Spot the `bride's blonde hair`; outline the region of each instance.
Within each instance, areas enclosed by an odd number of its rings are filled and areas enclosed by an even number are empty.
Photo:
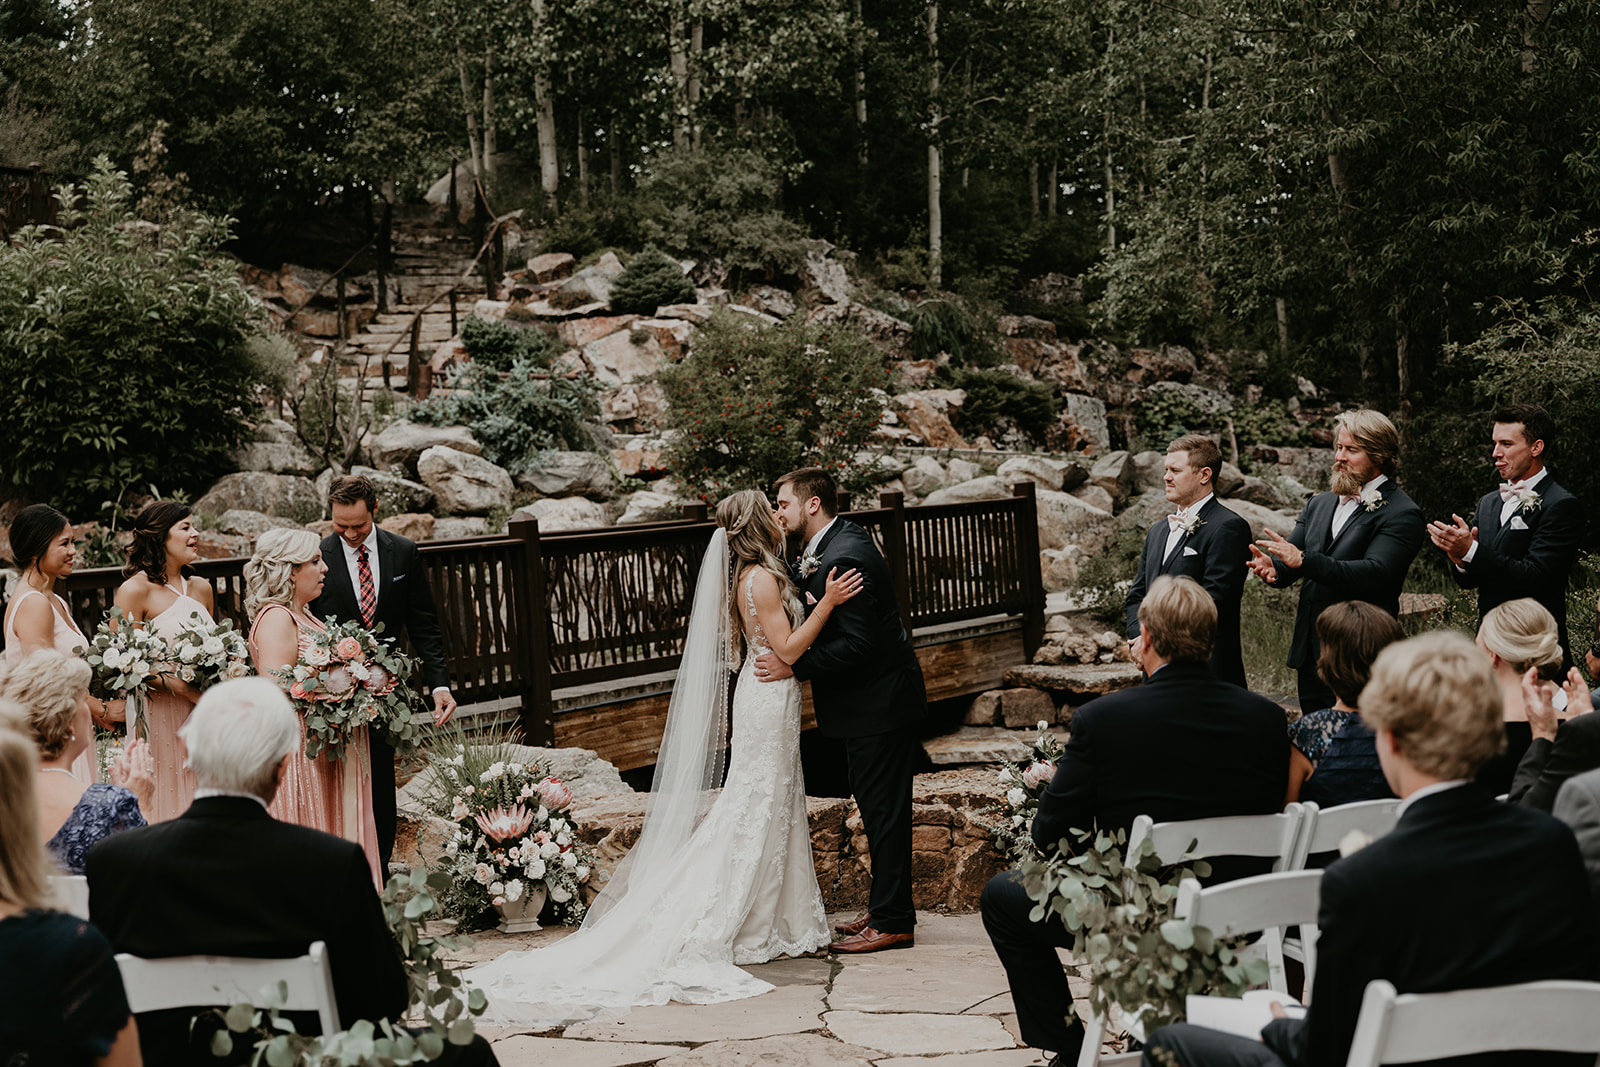
[[[294,568],[312,562],[320,556],[320,544],[316,534],[304,529],[279,528],[266,531],[258,539],[255,553],[244,565],[245,596],[244,601],[247,616],[254,620],[262,609],[274,604],[292,608]]]
[[[784,540],[767,496],[759,490],[745,490],[730,495],[717,505],[715,521],[727,534],[730,564],[728,611],[730,627],[730,655],[737,662],[743,643],[742,598],[737,577],[745,567],[753,565],[768,571],[777,579],[782,604],[792,626],[798,626],[804,617],[804,611],[785,564],[778,553]]]

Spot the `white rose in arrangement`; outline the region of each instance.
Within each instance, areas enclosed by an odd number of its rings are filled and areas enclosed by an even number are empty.
[[[535,880],[540,880],[544,878],[546,874],[546,866],[542,859],[536,858],[527,865],[524,872],[528,878]]]
[[[293,669],[293,676],[296,681],[303,681],[311,677],[312,671],[304,665],[296,664]]]
[[[565,819],[555,818],[550,821],[549,829],[552,834],[560,833],[568,829],[569,825]]]
[[[459,847],[456,841],[452,839],[446,842],[443,849],[444,853],[449,856],[454,856],[457,854]]]
[[[1007,802],[1013,806],[1021,806],[1027,799],[1025,791],[1020,788],[1011,788],[1007,794]]]
[[[504,775],[506,767],[503,762],[497,762],[492,765],[480,775],[479,780],[485,783],[499,778]]]
[[[142,677],[151,674],[151,665],[147,660],[139,659],[134,662],[128,672],[137,677]]]
[[[116,670],[120,669],[122,661],[122,657],[116,648],[108,647],[102,652],[102,664],[109,670]]]
[[[557,843],[553,842],[545,842],[540,849],[540,854],[543,859],[552,859],[560,854],[560,848]]]
[[[359,681],[365,682],[370,678],[371,672],[366,666],[360,663],[352,663],[348,665],[349,672]]]
[[[558,886],[550,889],[550,896],[552,900],[558,903],[564,903],[572,898],[572,893],[563,887]]]
[[[545,823],[548,818],[548,810],[546,806],[541,804],[536,813],[536,821],[541,824]]]
[[[555,839],[555,843],[563,848],[570,846],[572,842],[569,834],[564,832],[557,835]]]
[[[456,797],[453,802],[451,814],[452,820],[458,821],[469,817],[471,813],[470,810],[460,797]]]
[[[523,774],[525,771],[525,765],[517,762],[513,762],[508,765],[511,773],[515,776]]]
[[[327,666],[331,661],[331,653],[326,647],[319,645],[313,645],[305,654],[304,661],[312,666],[321,667]]]
[[[494,873],[488,865],[480,862],[477,865],[474,872],[474,879],[481,885],[488,886],[494,879]]]
[[[204,654],[211,657],[221,656],[226,650],[226,645],[221,637],[214,635],[205,639],[199,647]]]
[[[202,647],[192,644],[185,644],[179,652],[180,659],[185,663],[193,663],[201,657],[202,653]]]
[[[496,896],[503,896],[505,893],[505,888],[502,882],[498,881],[494,881],[488,888],[489,892]]]
[[[522,897],[524,888],[523,883],[520,879],[512,879],[505,885],[505,895],[508,901],[514,902]]]
[[[229,663],[224,672],[225,678],[230,680],[245,677],[249,674],[249,668],[247,664],[242,661],[236,660]]]
[[[580,883],[586,882],[590,874],[590,867],[581,864],[576,867],[575,872],[577,879]]]
[[[567,870],[575,870],[577,866],[577,861],[575,856],[569,852],[562,855],[562,865]]]

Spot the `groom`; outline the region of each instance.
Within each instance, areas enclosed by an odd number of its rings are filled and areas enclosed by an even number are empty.
[[[869,534],[858,525],[836,517],[837,486],[822,468],[802,468],[777,480],[776,518],[782,529],[805,539],[803,551],[792,572],[809,609],[823,595],[829,570],[858,570],[865,582],[861,593],[835,608],[818,638],[790,669],[771,652],[757,659],[757,675],[764,682],[791,676],[810,681],[818,727],[824,736],[844,739],[851,787],[868,838],[872,879],[868,914],[836,929],[845,937],[829,946],[834,952],[861,953],[913,945],[915,917],[912,895],[912,783],[919,728],[926,704],[922,672],[899,613],[887,564]]]

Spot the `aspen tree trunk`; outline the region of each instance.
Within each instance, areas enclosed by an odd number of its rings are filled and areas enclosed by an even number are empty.
[[[1040,182],[1040,164],[1036,160],[1030,164],[1030,218],[1036,223],[1040,217],[1040,203],[1041,199]]]
[[[868,166],[868,149],[866,79],[864,60],[865,36],[862,0],[853,0],[853,34],[855,111],[858,147],[857,154],[858,165],[863,171]]]
[[[1052,159],[1049,175],[1048,202],[1048,218],[1053,220],[1057,217],[1059,182],[1058,169],[1059,161]]]
[[[697,19],[693,24],[691,32],[686,95],[689,110],[690,140],[692,151],[698,153],[702,146],[702,125],[698,119],[698,105],[701,95],[701,83],[698,72],[699,58],[703,52],[704,22]]]
[[[929,71],[928,84],[930,107],[928,155],[928,222],[929,284],[936,290],[942,286],[942,216],[941,193],[941,154],[939,144],[939,126],[942,119],[938,97],[940,85],[938,50],[938,3],[934,2],[928,6],[926,27],[929,55]]]
[[[1108,28],[1106,83],[1106,95],[1103,111],[1103,140],[1105,145],[1103,155],[1104,180],[1105,218],[1107,238],[1107,254],[1114,254],[1117,246],[1114,177],[1113,158],[1111,148],[1111,130],[1112,126],[1110,53],[1114,44],[1114,28]]]
[[[577,111],[577,159],[580,206],[586,211],[589,207],[589,152],[585,128],[585,115],[581,106]]]
[[[482,173],[480,140],[476,105],[474,101],[468,59],[465,50],[458,37],[456,44],[457,62],[462,100],[468,134],[469,152],[469,165],[473,174],[478,176]]]
[[[686,151],[690,148],[689,107],[688,101],[689,69],[687,26],[681,6],[675,5],[669,27],[669,54],[673,83],[674,105],[673,130],[673,140],[675,148]]]
[[[492,178],[494,171],[494,157],[497,151],[495,117],[494,84],[494,52],[491,48],[485,53],[484,62],[483,106],[482,138],[483,142],[483,174]]]

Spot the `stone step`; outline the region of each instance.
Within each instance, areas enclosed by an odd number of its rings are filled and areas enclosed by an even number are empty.
[[[925,740],[922,747],[936,767],[1017,762],[1028,759],[1035,735],[1034,730],[1015,730],[992,726],[966,726],[954,733]]]
[[[1029,688],[1043,690],[1075,704],[1080,704],[1091,698],[1140,684],[1143,675],[1134,664],[1118,662],[1109,664],[1062,665],[1058,666],[1034,664],[1021,665],[1007,669],[1004,675],[1004,685],[1011,688]]]

